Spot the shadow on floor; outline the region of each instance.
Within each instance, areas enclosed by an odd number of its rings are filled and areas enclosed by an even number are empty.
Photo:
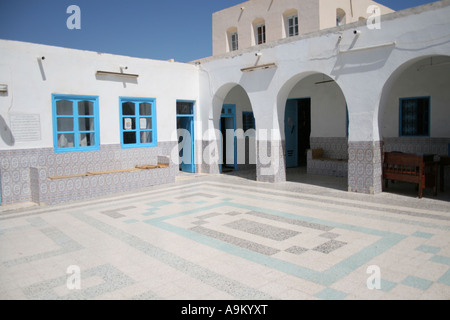
[[[305,167],[298,167],[294,168],[288,168],[286,171],[286,182],[299,183],[342,191],[348,191],[348,181],[347,177],[340,177],[320,175],[308,174]],[[418,192],[417,188],[414,184],[396,181],[395,183],[389,183],[389,187],[385,190],[383,182],[383,193],[389,193],[395,195],[404,196],[414,198],[418,198]],[[433,190],[428,188],[423,190],[423,198],[446,201],[450,201],[450,187],[447,187],[444,193],[438,189],[437,197],[433,195]],[[256,167],[255,169],[232,171],[222,173],[227,176],[234,176],[252,181],[256,181]]]
[[[346,177],[338,177],[306,174],[306,167],[297,167],[295,168],[288,168],[286,171],[286,182],[294,182],[328,188],[344,191],[348,190]],[[233,176],[242,178],[247,180],[256,181],[256,168],[251,169],[232,171],[223,172],[224,175],[229,176]]]

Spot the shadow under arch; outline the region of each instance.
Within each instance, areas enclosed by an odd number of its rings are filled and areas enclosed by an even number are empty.
[[[285,82],[279,90],[277,96],[277,123],[282,141],[287,181],[303,182],[309,184],[316,184],[344,191],[348,189],[347,183],[348,175],[348,127],[347,100],[339,84],[330,76],[322,72],[311,70],[294,75]],[[297,107],[299,118],[297,128],[299,133],[297,142],[292,143],[291,130],[286,130],[284,122],[292,116],[288,110]],[[323,149],[323,160],[311,159],[312,152],[308,149]],[[310,134],[305,137],[305,127],[300,122],[305,113],[305,107],[309,123],[306,127]],[[298,160],[291,162],[293,151]],[[290,124],[294,131],[295,126]]]
[[[253,120],[251,129],[256,129],[255,125],[256,123],[252,105],[247,91],[240,84],[231,82],[223,85],[216,91],[213,97],[211,118],[212,118],[215,135],[215,139],[217,143],[217,149],[219,153],[219,172],[232,174],[247,178],[252,180],[256,180],[256,136],[252,130],[247,131],[249,129],[244,126],[249,122],[244,120],[244,116],[250,115]],[[230,154],[234,159],[233,170],[220,170],[225,168],[225,164],[229,162]],[[225,137],[226,130],[233,128],[235,133],[233,141]],[[224,114],[224,105],[228,109],[231,105],[234,110],[233,114]],[[231,151],[228,143],[232,144]],[[228,162],[225,156],[228,155]]]
[[[330,76],[320,71],[306,71],[293,76],[284,83],[279,90],[277,96],[277,112],[276,112],[278,124],[278,128],[280,129],[280,133],[283,141],[285,137],[284,132],[284,118],[286,103],[293,89],[302,81],[310,76],[317,75],[321,77],[316,83],[318,85],[325,85],[328,83],[332,83],[336,84],[339,88],[345,99],[344,93],[340,87],[337,81]]]
[[[434,66],[445,65],[450,66],[450,55],[441,55],[429,54],[410,59],[404,62],[397,67],[391,74],[385,83],[382,89],[381,93],[379,106],[378,111],[378,125],[379,135],[380,141],[384,141],[383,127],[384,119],[384,114],[388,105],[388,101],[396,83],[397,83],[402,75],[411,68],[416,67],[418,71],[429,66]],[[450,85],[448,89],[450,90]]]

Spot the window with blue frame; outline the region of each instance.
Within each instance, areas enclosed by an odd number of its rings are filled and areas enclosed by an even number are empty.
[[[100,146],[99,127],[98,96],[60,95],[54,94],[52,97],[53,119],[54,143],[55,152],[66,152],[85,151],[98,150]]]
[[[419,97],[417,98],[404,98],[400,99],[400,136],[429,136],[430,132],[430,97]]]
[[[255,129],[255,119],[253,113],[254,112],[243,112],[243,131],[245,132],[250,129]]]
[[[121,144],[124,148],[147,147],[152,147],[157,145],[156,114],[156,103],[154,98],[136,98],[120,97]]]

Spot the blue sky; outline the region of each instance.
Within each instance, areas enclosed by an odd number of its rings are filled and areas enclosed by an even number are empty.
[[[243,2],[242,0],[79,0],[0,0],[0,39],[16,40],[58,46],[138,57],[165,60],[172,59],[177,61],[186,62],[212,55],[212,36],[211,29],[212,13]],[[378,2],[395,10],[399,10],[432,2],[435,0],[380,0]],[[81,10],[81,29],[69,30],[65,24],[70,15],[66,12],[69,5],[78,5]]]

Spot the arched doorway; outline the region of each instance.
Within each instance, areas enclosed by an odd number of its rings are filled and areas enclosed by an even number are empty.
[[[327,75],[317,72],[307,72],[291,78],[280,91],[278,111],[281,116],[280,130],[284,140],[286,163],[286,180],[291,181],[299,181],[305,178],[305,174],[320,176],[338,177],[344,180],[341,184],[345,189],[348,170],[348,121],[346,100],[341,89],[337,83]]]
[[[222,98],[217,98],[213,108],[218,110],[214,112],[215,120],[215,126],[218,131],[219,172],[223,174],[230,174],[239,176],[254,180],[256,179],[256,122],[251,103],[246,91],[238,84],[230,85],[222,93]]]
[[[419,154],[433,154],[438,161],[441,156],[450,156],[450,108],[449,104],[450,98],[450,57],[441,55],[428,55],[407,61],[398,67],[391,75],[383,87],[378,116],[379,130],[383,145],[383,150],[387,152],[392,151]],[[407,186],[401,190],[402,183],[396,183],[394,187],[388,188],[393,191],[397,188],[399,192],[415,194],[415,189]],[[446,190],[450,189],[450,171],[443,168],[443,184],[448,186]]]

